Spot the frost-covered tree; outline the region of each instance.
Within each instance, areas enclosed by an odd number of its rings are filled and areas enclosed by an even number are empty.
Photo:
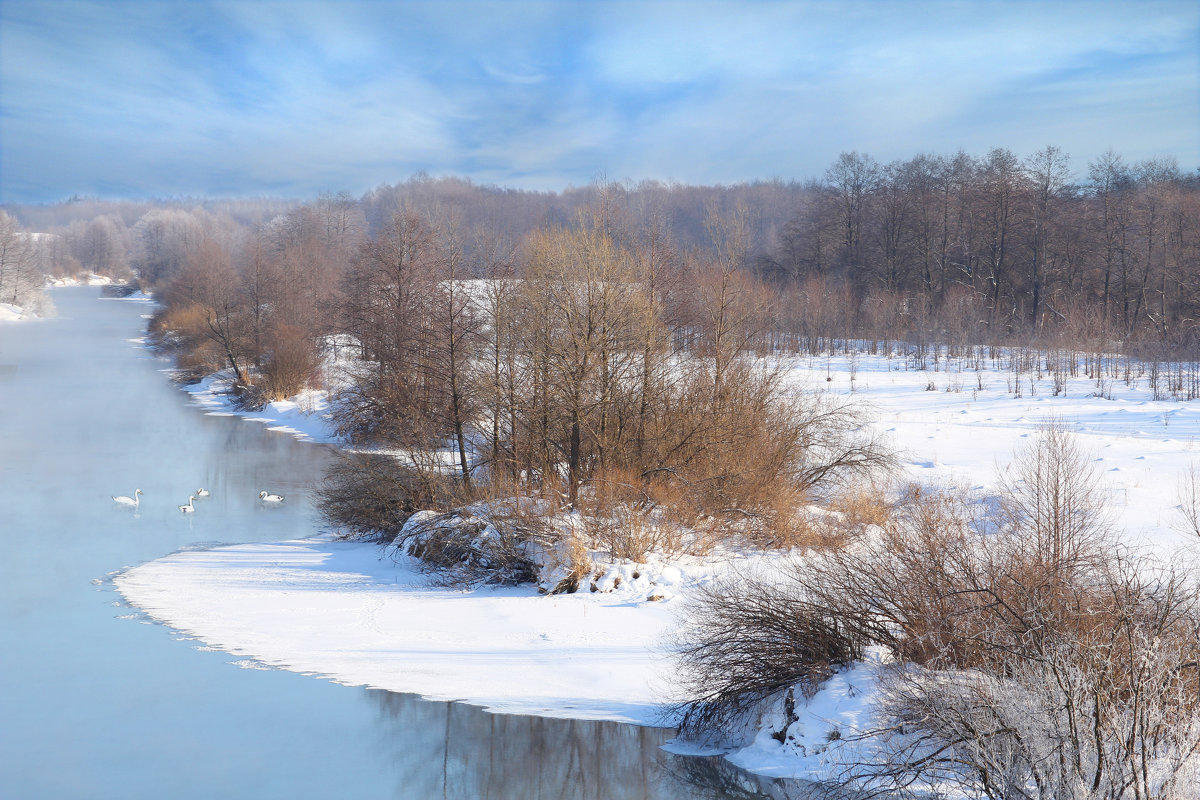
[[[37,260],[32,234],[22,230],[13,218],[0,210],[0,302],[22,307],[35,302],[40,298],[43,279]]]

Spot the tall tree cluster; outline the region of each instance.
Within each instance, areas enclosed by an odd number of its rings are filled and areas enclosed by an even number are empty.
[[[179,350],[183,366],[204,372],[228,367],[248,402],[287,397],[318,381],[323,343],[336,327],[342,277],[366,230],[360,209],[343,198],[323,198],[314,204],[298,206],[265,222],[244,226],[228,215],[196,210],[165,209],[148,212],[131,228],[135,244],[132,262],[143,285],[156,288],[163,305],[152,326]]]
[[[1023,159],[1001,147],[981,157],[924,155],[884,164],[861,152],[844,153],[810,189],[773,249],[758,262],[763,275],[788,288],[793,298],[790,328],[808,332],[822,324],[812,306],[840,291],[844,334],[904,338],[932,331],[984,341],[1045,341],[1058,335],[1177,348],[1196,344],[1200,293],[1200,179],[1182,174],[1173,160],[1159,158],[1131,164],[1110,151],[1091,162],[1082,181],[1073,173],[1067,153],[1051,145]]]
[[[682,256],[654,225],[630,225],[616,207],[601,206],[569,226],[546,225],[509,252],[467,241],[459,230],[407,209],[396,214],[388,228],[364,242],[344,277],[342,331],[359,350],[352,374],[339,393],[338,412],[345,434],[398,450],[419,474],[444,474],[449,463],[462,488],[537,494],[572,507],[626,505],[695,517],[703,510],[712,525],[755,529],[767,536],[780,535],[780,490],[801,493],[824,486],[834,475],[877,467],[884,459],[877,446],[836,429],[853,415],[816,402],[798,403],[773,374],[750,365],[743,356],[766,316],[758,284],[733,262],[742,259],[736,243]],[[714,219],[714,230],[730,223]]]

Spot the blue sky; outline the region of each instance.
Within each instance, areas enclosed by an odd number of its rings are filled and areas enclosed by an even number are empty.
[[[1077,173],[1108,147],[1130,160],[1173,155],[1187,172],[1200,167],[1200,4],[1193,2],[453,2],[273,2],[0,0],[0,202],[51,202],[75,194],[132,197],[353,194],[424,171],[513,187],[556,190],[597,178],[715,183],[819,177],[841,151],[858,150],[885,161],[925,152],[982,154],[997,145],[1024,156],[1052,143],[1070,153]]]

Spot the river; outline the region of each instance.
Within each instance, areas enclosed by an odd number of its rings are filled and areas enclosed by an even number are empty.
[[[723,760],[676,757],[660,749],[670,731],[629,725],[489,714],[472,707],[341,685],[291,672],[259,669],[181,636],[125,605],[111,583],[115,572],[181,549],[244,542],[284,540],[317,532],[320,523],[309,498],[330,451],[238,417],[205,415],[169,378],[169,363],[140,344],[151,304],[104,297],[93,287],[53,289],[56,318],[0,326],[0,798],[288,798],[609,798],[652,799],[784,796],[786,787],[732,770]],[[177,509],[201,485],[211,492],[191,515]],[[113,504],[111,495],[131,495],[139,487],[144,493],[136,511]],[[287,495],[288,503],[267,508],[256,499],[262,488]]]

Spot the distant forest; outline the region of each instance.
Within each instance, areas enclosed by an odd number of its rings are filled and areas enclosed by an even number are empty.
[[[379,186],[357,199],[343,193],[304,203],[268,198],[134,202],[75,198],[59,204],[8,206],[5,210],[24,231],[47,234],[36,238],[38,259],[47,273],[64,276],[86,270],[139,282],[145,289],[168,292],[181,275],[205,266],[262,282],[255,292],[283,282],[324,309],[346,288],[343,278],[363,249],[403,211],[416,213],[453,232],[462,247],[463,270],[477,277],[518,274],[535,232],[580,225],[581,214],[602,215],[606,232],[629,244],[650,235],[671,248],[671,268],[692,269],[698,260],[722,257],[756,286],[763,309],[757,345],[814,350],[836,340],[1053,345],[1069,340],[1095,349],[1178,357],[1196,345],[1200,304],[1200,174],[1182,172],[1171,158],[1129,163],[1111,151],[1090,163],[1081,178],[1060,148],[1048,147],[1024,159],[1001,147],[984,155],[921,155],[885,164],[859,152],[843,153],[818,181],[763,181],[727,186],[602,182],[558,192],[537,192],[476,185],[467,180],[418,175],[400,184]]]

